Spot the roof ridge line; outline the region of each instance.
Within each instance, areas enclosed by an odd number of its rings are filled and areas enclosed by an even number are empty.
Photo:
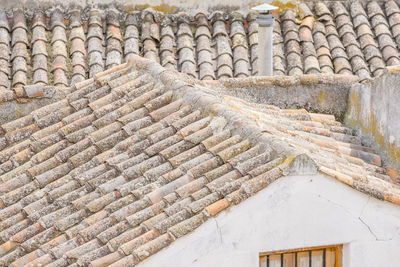
[[[251,117],[245,115],[237,110],[218,92],[200,85],[201,81],[179,72],[166,69],[156,62],[136,55],[132,55],[129,60],[127,66],[137,71],[144,70],[149,71],[154,78],[160,80],[169,89],[174,91],[185,101],[195,106],[199,106],[208,113],[224,117],[231,125],[234,131],[245,136],[250,140],[255,143],[270,147],[276,155],[283,155],[284,161],[279,167],[283,171],[284,175],[289,174],[304,174],[304,169],[299,169],[297,173],[292,167],[297,158],[304,154],[312,165],[307,166],[311,168],[314,163],[317,166],[316,171],[320,167],[308,154],[301,152],[297,152],[288,144],[274,136],[264,132]],[[193,90],[195,88],[199,90]]]

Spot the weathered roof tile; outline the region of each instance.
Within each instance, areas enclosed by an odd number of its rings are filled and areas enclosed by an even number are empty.
[[[249,197],[283,175],[287,157],[297,148],[300,139],[314,149],[302,155],[325,167],[327,157],[338,163],[337,171],[322,170],[343,182],[353,186],[357,178],[357,188],[378,189],[374,196],[386,196],[378,179],[386,179],[385,172],[373,165],[381,165],[380,158],[361,146],[359,138],[353,136],[330,116],[310,114],[305,111],[283,111],[277,108],[258,110],[253,105],[227,97],[211,96],[199,88],[194,79],[193,86],[181,86],[181,75],[164,69],[156,63],[136,56],[133,62],[133,70],[123,65],[96,75],[61,101],[34,111],[31,115],[1,126],[5,133],[5,143],[0,155],[2,171],[0,189],[2,231],[0,235],[4,249],[0,257],[2,264],[31,259],[32,263],[75,264],[99,266],[107,264],[135,264],[167,246],[176,239],[194,230],[208,218]],[[347,50],[343,45],[338,45],[326,54],[319,54],[310,47],[313,39],[303,38],[301,42],[294,40],[300,48],[299,54],[291,52],[299,58],[305,54],[304,71],[317,71],[323,56],[335,58],[335,67],[342,64],[346,70]],[[277,141],[263,138],[265,134],[256,126],[251,126],[254,120],[261,126],[280,121],[282,132],[278,135],[292,147],[279,143],[284,153],[272,149]],[[249,63],[241,50],[247,48],[241,43],[230,53],[221,48],[218,69],[229,68],[239,62]],[[179,38],[209,38],[206,31],[198,36],[193,37],[187,22],[181,20]],[[229,42],[227,28],[220,27],[223,18],[216,15],[214,22],[217,38],[226,38],[220,43]],[[232,116],[250,130],[248,135],[232,126]],[[237,28],[234,36],[243,34],[240,16],[231,19]],[[95,11],[89,27],[101,27]],[[207,50],[198,51],[193,48],[186,48],[193,56]],[[63,60],[53,71],[65,71]],[[156,31],[149,30],[148,38],[157,39]],[[323,39],[318,48],[332,48]],[[363,170],[362,174],[353,174],[354,165]],[[351,60],[362,58],[357,49]],[[116,26],[115,18],[111,18],[109,25]],[[210,59],[206,57],[201,65],[208,64]],[[160,75],[152,73],[148,69],[160,71]],[[241,58],[233,62],[236,53]],[[172,38],[169,30],[162,39],[166,36]],[[371,181],[368,187],[364,186],[365,181]],[[204,16],[202,26],[207,28]],[[302,25],[307,31],[311,25]],[[196,67],[196,61],[187,61]],[[62,27],[59,22],[53,29]],[[82,27],[77,22],[73,27]],[[83,54],[77,50],[72,54]]]
[[[14,21],[11,30],[7,17],[3,11],[0,27],[0,57],[6,61],[0,67],[2,89],[7,90],[10,86],[6,76],[14,69],[12,87],[28,84],[72,85],[98,73],[121,63],[133,54],[140,54],[160,62],[165,67],[182,71],[192,76],[207,80],[258,75],[258,61],[257,49],[258,39],[258,26],[255,20],[256,14],[251,12],[245,18],[237,12],[233,12],[227,16],[217,11],[209,20],[205,14],[199,14],[194,17],[175,15],[164,16],[147,10],[130,14],[126,18],[126,30],[122,29],[121,23],[123,16],[116,10],[106,10],[104,22],[102,18],[102,9],[93,9],[82,12],[74,10],[64,14],[58,7],[50,15],[50,28],[46,28],[48,19],[43,11],[35,12],[31,26],[32,38],[28,39],[28,27],[25,14],[20,10],[15,10],[10,21]],[[295,10],[288,10],[276,18],[274,25],[274,75],[294,75],[306,73],[333,72],[361,75],[364,80],[381,73],[386,65],[395,65],[399,63],[398,45],[400,41],[399,15],[397,3],[390,1],[385,4],[386,15],[376,2],[369,3],[364,7],[357,1],[350,4],[349,11],[341,2],[328,5],[320,1],[313,5],[302,5],[298,15]],[[50,56],[52,62],[58,55],[71,59],[71,68],[67,65],[48,77],[45,72],[47,68],[43,58]],[[142,16],[144,20],[143,27],[136,26]],[[338,59],[337,51],[340,47],[343,51]],[[48,44],[51,48],[52,56],[48,54]],[[316,13],[315,19],[309,14]],[[2,98],[12,99],[11,95]],[[69,16],[69,25],[65,24]],[[84,35],[87,24],[87,36]]]

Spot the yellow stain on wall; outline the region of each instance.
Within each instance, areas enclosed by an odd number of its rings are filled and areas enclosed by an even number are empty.
[[[18,118],[23,116],[24,114],[24,109],[22,108],[17,108],[15,111],[15,113],[17,117]]]
[[[294,160],[296,156],[297,155],[289,155],[284,161],[284,162],[280,164],[280,166],[284,166],[286,165],[290,167],[293,165]]]
[[[400,162],[400,147],[397,146],[396,143],[388,143],[388,149],[389,155],[390,155],[396,159],[396,161]]]
[[[295,2],[296,1],[287,1],[283,2],[278,0],[273,0],[271,3],[271,5],[278,7],[278,11],[279,13],[283,13],[285,10],[290,9],[296,9],[297,5]]]
[[[128,5],[125,7],[125,11],[128,13],[135,11],[147,9],[145,8],[151,8],[157,11],[164,13],[170,14],[175,13],[178,11],[178,7],[172,5],[164,4],[154,6],[152,5],[146,4],[143,4],[139,5]]]
[[[351,94],[351,101],[354,105],[354,106],[356,109],[356,114],[360,115],[361,109],[361,103],[360,96],[354,91],[352,91]]]
[[[124,8],[127,13],[131,13],[130,12],[143,10],[147,8],[151,8],[155,10],[163,13],[170,14],[176,13],[180,10],[177,6],[165,4],[163,3],[164,4],[156,5],[144,4],[136,5],[132,4],[130,5],[126,5]],[[270,4],[274,6],[278,7],[278,13],[283,13],[285,10],[290,9],[295,9],[297,13],[301,14],[301,10],[299,10],[297,1],[292,1],[294,0],[287,1],[273,0]],[[249,3],[250,8],[265,3],[262,1],[258,2],[254,2],[250,4]]]
[[[375,110],[372,109],[370,113],[369,121],[367,127],[364,128],[367,128],[362,130],[366,131],[365,130],[373,135],[375,139],[376,144],[377,143],[386,150],[389,156],[395,159],[400,165],[400,146],[396,146],[398,145],[394,142],[392,144],[382,133],[379,126],[380,125],[378,120],[376,119],[375,114]]]
[[[325,102],[326,98],[327,95],[325,90],[321,91],[323,92],[319,92],[317,97],[318,103],[319,104],[321,105],[322,104]]]

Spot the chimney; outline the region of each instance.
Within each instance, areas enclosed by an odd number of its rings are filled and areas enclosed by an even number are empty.
[[[259,12],[256,20],[259,25],[258,32],[258,76],[273,76],[273,28],[274,18],[270,12],[270,11],[278,9],[277,7],[267,4],[262,4],[251,9]]]

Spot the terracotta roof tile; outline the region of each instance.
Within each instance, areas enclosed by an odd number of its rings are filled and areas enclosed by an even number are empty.
[[[81,21],[79,11],[74,11],[71,15],[69,28],[70,27],[69,41],[71,44],[70,49],[71,61],[72,65],[71,84],[72,85],[78,82],[83,81],[86,77],[86,56],[87,54],[85,46],[85,42],[86,38],[84,32]]]
[[[107,10],[98,9],[62,11],[58,8],[47,14],[41,11],[34,12],[32,23],[26,23],[27,14],[18,9],[13,11],[10,18],[2,11],[0,18],[0,84],[2,101],[10,101],[15,95],[7,90],[29,84],[66,86],[75,84],[123,62],[132,54],[140,54],[160,62],[165,67],[182,71],[196,78],[212,80],[213,79],[257,75],[257,62],[258,26],[255,20],[256,14],[251,12],[245,16],[237,12],[226,14],[218,11],[211,14],[198,14],[193,17],[180,14],[165,15],[151,10],[139,11],[128,14],[115,9]],[[381,4],[373,1],[364,6],[357,1],[347,5],[337,2],[330,4],[321,0],[312,5],[302,4],[298,14],[296,10],[289,10],[277,16],[274,25],[274,75],[293,75],[307,73],[333,72],[344,74],[355,74],[363,81],[383,73],[385,67],[399,64],[398,46],[400,42],[400,13],[397,5],[393,0]],[[17,88],[15,92],[19,98],[23,95]],[[124,23],[127,28],[123,27],[122,20],[126,17]],[[137,27],[141,22],[143,27]]]
[[[119,65],[87,81],[76,85],[75,90],[60,101],[36,110],[29,115],[3,125],[4,147],[0,154],[1,170],[0,199],[1,239],[0,260],[3,265],[26,263],[34,264],[106,266],[133,265],[166,247],[176,239],[193,231],[207,219],[251,196],[280,177],[292,171],[288,162],[308,159],[313,167],[361,191],[392,202],[398,201],[398,186],[390,183],[385,169],[380,168],[381,160],[372,150],[361,146],[359,138],[328,115],[314,114],[301,110],[284,111],[277,108],[268,108],[229,97],[221,97],[207,90],[207,94],[196,82],[189,84],[187,76],[162,68],[158,64],[136,56],[128,65]],[[212,32],[223,38],[229,38],[226,26],[222,27],[220,18],[218,14]],[[100,19],[93,12],[90,27],[99,27]],[[236,34],[242,34],[242,17],[232,17],[239,27]],[[180,35],[193,38],[190,32],[183,26]],[[147,38],[163,39],[150,29]],[[310,40],[299,43],[303,52]],[[54,19],[54,29],[64,27]],[[108,25],[118,24],[114,18],[110,18]],[[268,127],[270,133],[262,133],[263,127]]]
[[[176,65],[177,65],[175,57],[176,53],[176,42],[174,33],[172,27],[173,26],[170,18],[169,17],[165,17],[162,22],[161,26],[160,55],[160,61],[161,65],[167,68],[174,69],[176,69]]]
[[[9,81],[10,70],[8,60],[9,62],[10,56],[10,35],[9,31],[10,31],[9,25],[6,14],[2,11],[0,14],[0,47],[2,51],[0,54],[0,87],[2,90],[9,89],[10,84]]]
[[[14,24],[12,29],[11,38],[12,42],[11,43],[12,50],[11,55],[12,66],[13,72],[13,77],[12,86],[15,87],[21,86],[27,84],[27,75],[26,77],[27,67],[26,69],[27,64],[26,60],[28,57],[27,44],[28,46],[27,32],[27,28],[24,13],[20,10],[16,10],[13,15],[14,19]]]

